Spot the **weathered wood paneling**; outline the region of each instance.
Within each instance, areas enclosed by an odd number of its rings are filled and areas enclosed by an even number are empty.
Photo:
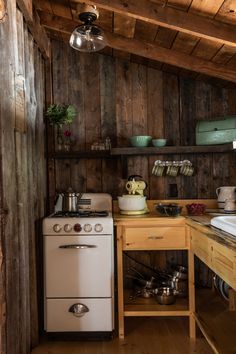
[[[7,6],[8,15],[6,20],[0,27],[1,62],[0,71],[1,78],[0,95],[0,142],[1,158],[0,162],[1,216],[1,271],[0,282],[1,330],[0,353],[23,354],[29,354],[32,346],[36,345],[38,340],[38,317],[37,310],[38,304],[36,270],[36,249],[40,233],[39,222],[45,214],[45,189],[46,183],[44,143],[44,124],[43,120],[44,98],[44,61],[36,46],[32,37],[24,23],[22,13],[17,9],[15,1],[8,1]]]
[[[128,138],[132,135],[151,135],[155,137],[167,137],[169,145],[195,145],[195,125],[197,120],[215,119],[218,115],[236,114],[235,100],[236,96],[235,90],[218,87],[206,82],[195,80],[191,78],[169,74],[135,63],[119,59],[115,59],[99,54],[81,54],[71,49],[65,44],[53,41],[53,65],[54,101],[58,103],[68,101],[78,107],[78,117],[71,127],[78,141],[73,149],[78,150],[89,149],[92,142],[110,136],[113,146],[129,146]],[[152,199],[171,197],[170,193],[172,188],[176,185],[179,198],[214,198],[216,187],[234,181],[232,160],[228,154],[176,155],[165,157],[158,155],[150,157],[143,156],[127,157],[127,177],[131,174],[141,174],[148,183],[147,197]],[[125,176],[123,176],[119,158],[113,159],[69,160],[57,160],[56,165],[56,173],[55,178],[57,191],[63,190],[71,186],[78,191],[109,192],[115,197],[124,192]],[[156,177],[151,174],[153,164],[156,159],[167,160],[190,159],[195,167],[195,173],[193,177],[175,176]],[[70,63],[66,75],[64,66],[66,62]]]

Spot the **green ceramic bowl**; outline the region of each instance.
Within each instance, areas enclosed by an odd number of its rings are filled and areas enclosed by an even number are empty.
[[[133,136],[129,138],[130,142],[133,147],[145,147],[149,145],[152,139],[152,137],[150,136],[143,136],[139,135],[141,136]]]
[[[153,146],[158,147],[162,147],[166,145],[167,140],[165,139],[153,139],[152,142]]]

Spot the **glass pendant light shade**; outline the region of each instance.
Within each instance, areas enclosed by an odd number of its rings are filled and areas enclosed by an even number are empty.
[[[95,5],[84,5],[84,11],[78,14],[79,20],[84,23],[75,29],[71,35],[69,43],[70,43],[70,46],[79,51],[84,52],[95,52],[100,50],[104,48],[107,44],[105,36],[103,30],[97,26],[92,23],[97,20],[99,16],[98,10],[97,10]]]
[[[84,24],[74,29],[76,30],[72,32],[70,39],[69,44],[70,42],[70,46],[77,50],[84,52],[94,52],[98,51],[102,49],[107,45],[105,36],[103,32],[99,27],[92,24]]]

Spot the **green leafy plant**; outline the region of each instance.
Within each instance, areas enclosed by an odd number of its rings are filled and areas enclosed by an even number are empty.
[[[48,107],[46,114],[49,119],[51,124],[59,126],[61,126],[65,124],[71,124],[76,116],[77,112],[75,107],[71,105],[59,104],[53,104]]]

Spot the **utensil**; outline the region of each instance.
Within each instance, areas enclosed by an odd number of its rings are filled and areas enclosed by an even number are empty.
[[[146,202],[146,196],[144,196],[144,191],[147,187],[147,183],[146,182],[142,180],[142,176],[138,175],[132,175],[130,176],[129,176],[125,186],[129,194],[124,195],[118,197],[118,204],[120,211],[120,213],[128,215],[136,215],[143,214],[149,212]]]
[[[190,203],[192,204],[187,204],[186,207],[187,211],[189,215],[200,215],[204,214],[206,207],[206,205],[201,203]]]
[[[144,135],[139,135],[137,136],[132,136],[129,138],[130,142],[133,147],[147,147],[151,141],[153,137]]]
[[[231,213],[229,212],[235,212],[236,210],[236,202],[235,200],[227,199],[226,199],[225,203],[224,210],[227,214],[227,212]]]
[[[160,203],[155,205],[156,210],[162,215],[166,216],[170,216],[174,217],[180,215],[182,210],[182,206],[177,206],[179,205],[172,203],[174,204],[164,204]]]
[[[157,288],[154,292],[156,296],[156,299],[158,303],[164,305],[168,305],[172,304],[176,301],[176,297],[174,293],[174,290],[170,287],[160,287],[162,288]]]
[[[63,211],[68,212],[77,211],[77,206],[80,199],[82,195],[82,193],[80,193],[74,192],[70,187],[66,192],[62,193],[59,194],[57,199],[55,207],[55,211]]]
[[[188,271],[186,267],[182,266],[178,266],[178,268],[177,266],[173,273],[173,278],[176,278],[186,280],[188,277]]]
[[[167,140],[163,138],[158,138],[160,139],[152,139],[152,142],[153,146],[158,147],[162,147],[166,145]]]
[[[121,210],[130,211],[136,211],[143,210],[146,206],[146,198],[145,196],[137,195],[124,195],[118,197],[118,205]]]
[[[183,297],[187,296],[188,286],[188,284],[187,279],[183,279],[176,277],[173,276],[171,280],[168,281],[168,285],[174,290],[174,294],[178,296],[179,297]]]

